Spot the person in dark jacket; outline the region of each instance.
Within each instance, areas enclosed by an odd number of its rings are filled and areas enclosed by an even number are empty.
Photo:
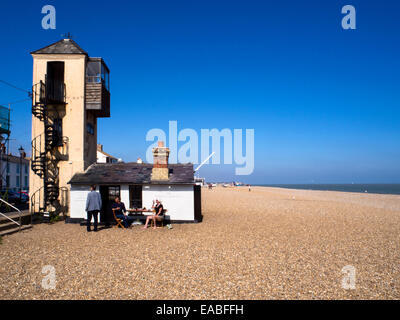
[[[117,218],[122,220],[125,228],[129,228],[129,227],[133,221],[132,221],[131,217],[127,216],[126,214],[126,210],[125,206],[123,202],[121,202],[119,197],[117,197],[116,196],[115,201],[112,205],[112,209],[115,213],[115,215]]]
[[[96,191],[96,186],[92,185],[91,188],[91,192],[88,194],[86,202],[87,220],[87,231],[90,232],[91,230],[91,222],[93,216],[94,222],[94,231],[97,232],[98,222],[98,214],[101,209],[102,203],[100,194]]]

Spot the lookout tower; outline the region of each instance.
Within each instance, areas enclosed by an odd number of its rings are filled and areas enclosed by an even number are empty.
[[[32,118],[32,154],[30,184],[31,212],[35,214],[42,213],[47,213],[51,216],[62,214],[67,215],[69,210],[69,187],[67,183],[75,173],[84,171],[87,167],[96,162],[97,142],[97,117],[110,117],[110,87],[109,70],[102,58],[92,58],[71,39],[64,39],[31,53],[33,61]]]

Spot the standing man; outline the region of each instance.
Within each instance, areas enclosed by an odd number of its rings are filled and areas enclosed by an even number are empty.
[[[101,209],[102,203],[100,194],[96,191],[96,186],[92,184],[91,188],[91,192],[88,194],[86,203],[87,219],[87,231],[90,232],[91,230],[91,221],[93,215],[94,223],[94,232],[97,232],[98,220],[98,214]]]

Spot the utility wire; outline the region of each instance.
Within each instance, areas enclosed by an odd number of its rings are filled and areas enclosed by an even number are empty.
[[[21,103],[27,101],[31,101],[31,98],[29,98],[25,99],[16,101],[3,104],[0,104],[0,105],[5,106],[16,104]]]
[[[1,82],[15,89],[23,92],[28,93],[28,95],[31,95],[31,92],[24,89],[18,87],[14,85],[3,80],[0,80],[0,82]]]

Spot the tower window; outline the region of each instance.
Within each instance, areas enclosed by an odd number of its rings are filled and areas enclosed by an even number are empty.
[[[109,92],[110,86],[109,71],[107,67],[101,58],[90,58],[87,65],[87,69],[86,74],[88,83],[102,83]]]
[[[94,127],[91,123],[87,123],[87,133],[88,133],[92,135],[94,135]]]

